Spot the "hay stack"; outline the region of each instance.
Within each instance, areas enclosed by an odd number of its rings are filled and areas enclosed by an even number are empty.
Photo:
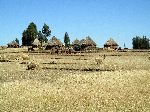
[[[7,55],[7,58],[10,60],[19,60],[19,56],[18,55],[10,54],[12,55]]]
[[[40,68],[39,67],[39,63],[38,63],[34,61],[30,62],[29,63],[27,66],[27,70],[32,70]]]
[[[103,59],[99,58],[95,58],[96,65],[97,64],[103,64]]]
[[[18,55],[14,54],[6,54],[8,55],[3,54],[1,55],[0,56],[0,61],[3,62],[13,61],[18,60],[30,60],[30,59],[29,55],[25,54],[19,54],[21,55],[16,54]]]
[[[29,55],[25,54],[21,54],[20,57],[24,60],[30,60],[30,59]]]
[[[3,54],[4,55],[0,55],[0,62],[10,62],[9,58],[5,55]]]

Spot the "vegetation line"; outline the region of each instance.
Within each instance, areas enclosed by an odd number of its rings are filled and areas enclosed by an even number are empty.
[[[110,71],[110,72],[115,70],[112,69],[106,69],[92,68],[87,68],[81,69],[67,68],[52,68],[48,67],[44,67],[41,69],[45,69],[56,70],[62,70],[75,71]]]

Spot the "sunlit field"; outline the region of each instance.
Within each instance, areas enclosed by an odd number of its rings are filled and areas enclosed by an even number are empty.
[[[150,52],[115,52],[117,51],[109,52],[103,51],[96,53],[88,53],[66,54],[60,54],[38,53],[27,53],[25,49],[19,48],[21,49],[8,49],[0,50],[0,112],[64,112],[106,112],[110,111],[113,112],[119,111],[146,112],[150,111]],[[31,70],[29,66],[33,61],[37,66]],[[106,55],[104,60],[104,54]]]

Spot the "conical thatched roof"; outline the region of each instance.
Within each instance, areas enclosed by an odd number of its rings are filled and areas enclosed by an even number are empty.
[[[85,44],[85,39],[81,39],[83,40],[80,40],[79,45],[81,45]]]
[[[72,44],[73,45],[77,45],[81,42],[77,39],[73,41]]]
[[[38,39],[37,37],[33,42],[32,45],[36,46],[40,46],[41,44],[39,40]]]
[[[10,46],[13,45],[19,46],[19,44],[15,41],[13,41],[7,44],[8,45]]]
[[[47,45],[52,46],[54,45],[52,41],[50,39],[47,43]]]
[[[80,45],[95,46],[96,46],[96,44],[89,36],[87,37],[85,38],[87,39],[83,39],[80,41]]]
[[[63,44],[61,41],[54,36],[48,41],[48,45],[53,46],[62,46]]]
[[[106,46],[118,46],[118,44],[111,38],[103,45]]]
[[[96,46],[96,44],[89,36],[87,37],[86,38],[87,43],[92,45]]]

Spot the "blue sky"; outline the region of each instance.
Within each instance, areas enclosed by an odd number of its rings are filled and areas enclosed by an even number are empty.
[[[9,42],[17,38],[19,39],[21,44],[22,33],[28,26],[30,22],[34,22],[37,26],[38,30],[41,30],[44,23],[50,26],[52,32],[52,36],[54,35],[60,39],[63,43],[63,39],[65,32],[69,32],[68,33],[72,42],[75,38],[81,39],[87,37],[85,36],[90,36],[96,42],[99,47],[103,47],[103,45],[111,36],[122,48],[125,42],[127,48],[132,48],[132,38],[137,35],[141,36],[145,35],[150,37],[150,0],[0,0],[0,45],[5,45]]]

